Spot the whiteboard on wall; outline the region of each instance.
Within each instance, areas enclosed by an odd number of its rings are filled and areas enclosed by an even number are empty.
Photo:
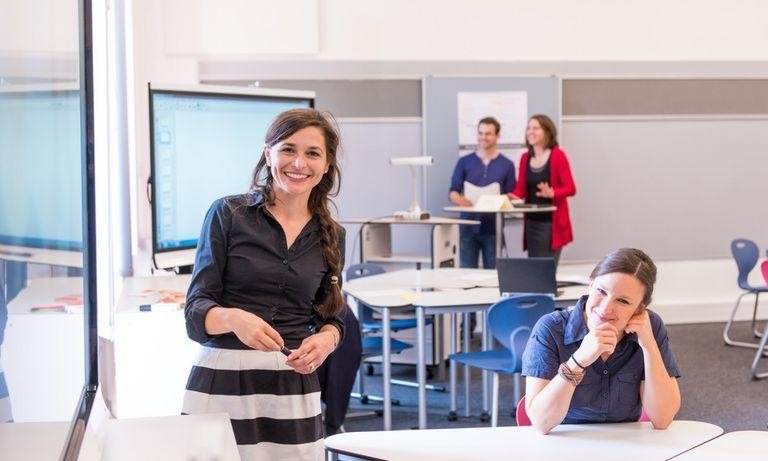
[[[526,114],[522,121],[514,122],[509,121],[502,125],[502,132],[524,136],[527,119],[530,115],[541,113],[548,115],[559,127],[561,115],[560,106],[560,79],[555,76],[429,76],[424,78],[423,95],[424,154],[433,156],[435,163],[429,168],[426,186],[426,208],[436,215],[457,216],[442,209],[450,204],[449,193],[451,176],[457,162],[460,151],[459,146],[458,93],[492,94],[521,93],[526,95]],[[503,147],[500,152],[515,161],[521,150]],[[516,238],[506,242],[514,254],[522,248],[521,239]],[[476,138],[476,122],[473,131],[473,144]]]
[[[525,130],[519,128],[526,126],[528,115],[528,95],[526,91],[494,91],[472,92],[461,91],[457,95],[458,131],[460,150],[473,149],[477,142],[477,127],[480,119],[491,116],[497,119],[501,125],[500,136],[497,144],[500,148],[511,147],[519,147],[525,143]]]

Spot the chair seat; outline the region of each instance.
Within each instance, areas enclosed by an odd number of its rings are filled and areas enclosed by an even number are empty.
[[[383,337],[365,337],[362,341],[362,357],[366,358],[384,355],[383,354]],[[396,354],[413,347],[411,344],[392,338],[390,340],[391,353]]]
[[[416,328],[417,326],[417,320],[413,317],[408,319],[396,319],[390,321],[390,330],[393,331]],[[383,330],[383,323],[379,321],[373,322],[362,321],[362,327],[364,331],[378,331]],[[425,325],[430,325],[432,322],[431,318],[426,319]]]
[[[522,371],[517,369],[510,353],[507,349],[496,349],[494,350],[452,354],[448,356],[450,360],[486,370],[502,373],[512,374]]]

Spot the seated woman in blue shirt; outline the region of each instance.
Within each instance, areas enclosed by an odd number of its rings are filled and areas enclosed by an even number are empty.
[[[590,277],[589,294],[581,298],[573,309],[547,314],[539,320],[533,330],[524,352],[522,374],[526,376],[526,411],[533,425],[544,434],[560,424],[637,421],[643,409],[655,428],[663,429],[669,426],[680,407],[681,399],[677,379],[680,375],[676,361],[670,347],[666,329],[660,317],[648,309],[656,277],[655,263],[639,249],[623,248],[610,253],[597,264]]]

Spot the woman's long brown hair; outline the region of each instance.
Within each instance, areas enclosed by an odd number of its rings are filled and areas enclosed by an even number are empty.
[[[341,313],[344,307],[344,302],[340,287],[341,275],[341,249],[339,245],[340,226],[333,220],[329,209],[330,197],[334,197],[338,194],[341,178],[337,160],[337,151],[339,144],[339,134],[331,115],[312,109],[294,109],[282,113],[274,120],[268,129],[265,138],[265,144],[268,149],[306,127],[316,127],[322,131],[325,139],[328,170],[311,192],[308,202],[309,212],[319,220],[324,258],[330,270],[329,276],[323,279],[325,296],[315,308],[321,316],[326,318],[336,316]],[[275,204],[275,194],[273,188],[273,178],[269,169],[266,165],[266,158],[263,154],[255,168],[250,189],[263,195],[266,203],[271,206]],[[336,283],[330,283],[335,275]]]

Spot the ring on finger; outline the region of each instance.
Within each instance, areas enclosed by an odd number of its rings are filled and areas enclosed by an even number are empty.
[[[309,366],[310,370],[310,371],[314,371],[315,367],[315,366],[314,362],[310,362]]]

